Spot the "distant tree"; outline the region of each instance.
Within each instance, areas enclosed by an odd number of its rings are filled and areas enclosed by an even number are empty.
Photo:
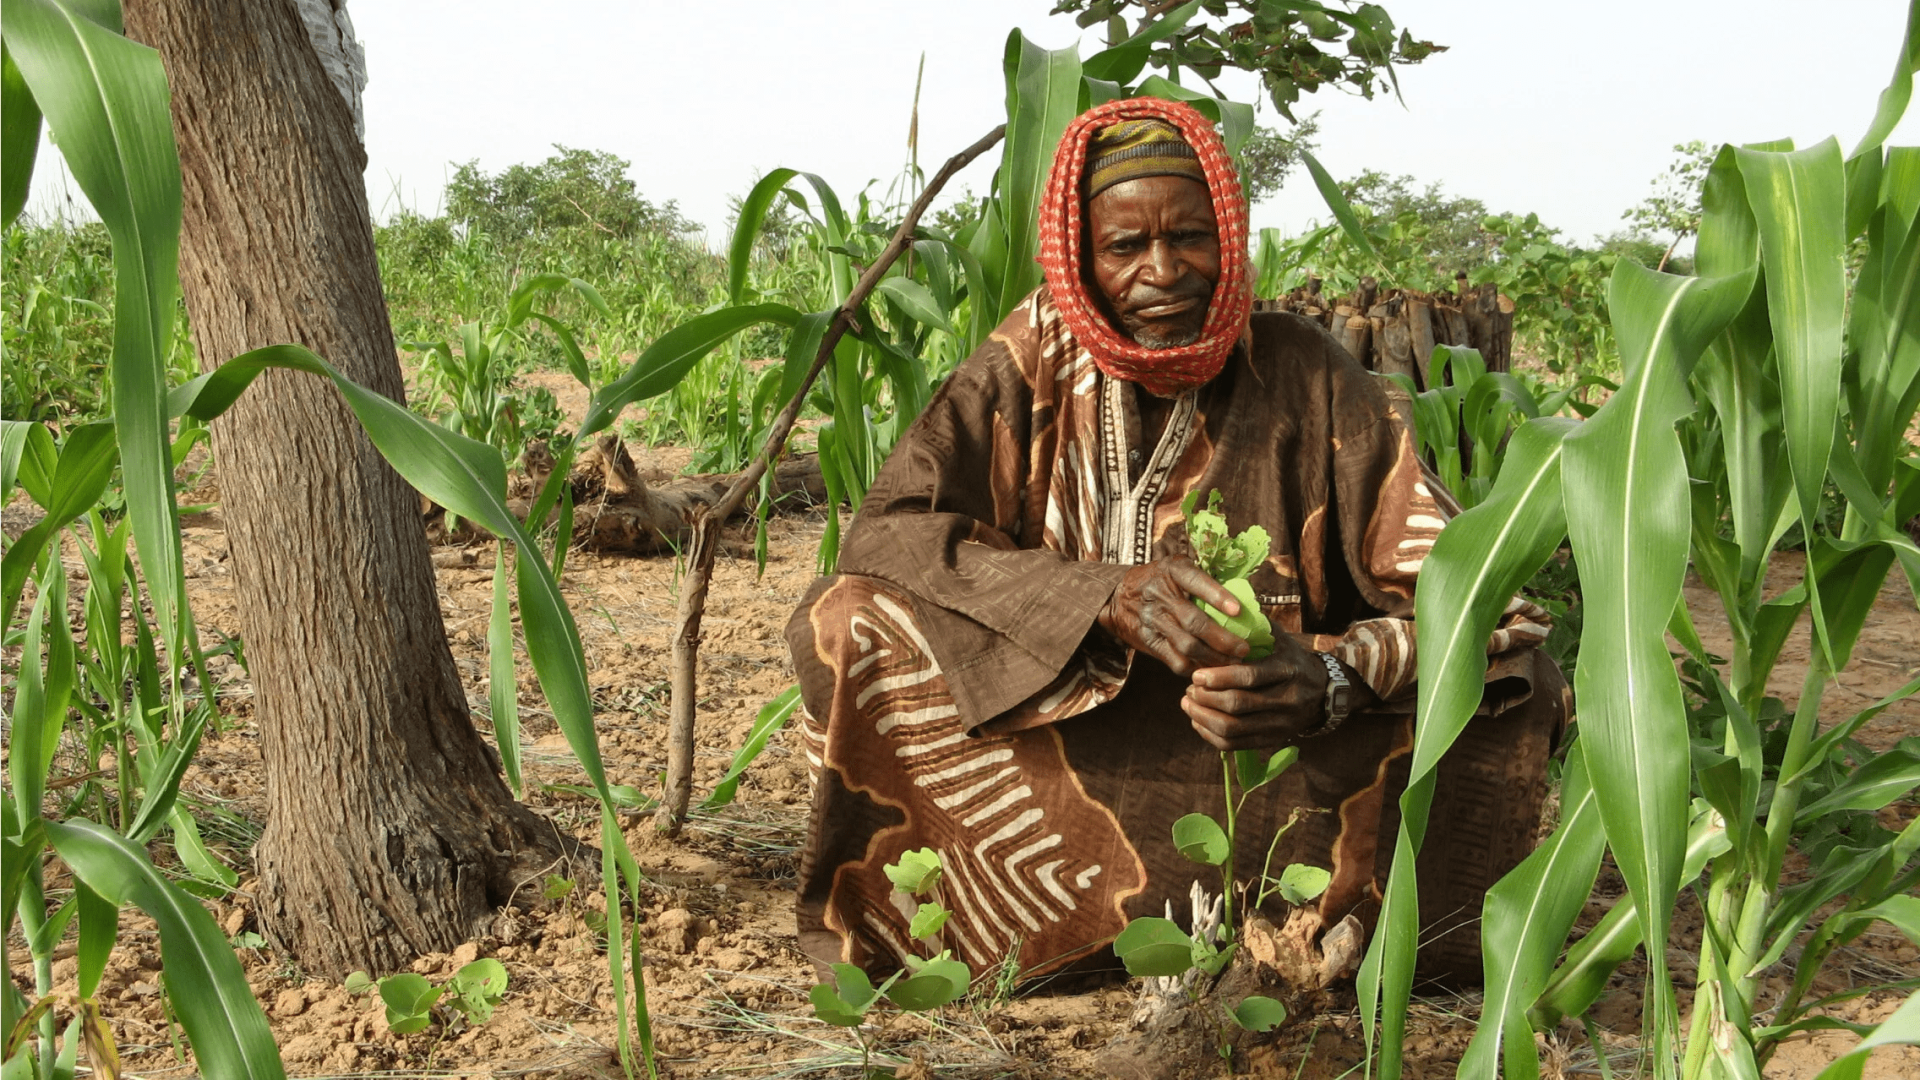
[[[1718,148],[1709,149],[1701,140],[1673,145],[1675,157],[1666,170],[1650,182],[1655,192],[1640,203],[1624,212],[1622,217],[1631,223],[1632,232],[1643,237],[1668,238],[1664,251],[1658,258],[1657,269],[1666,269],[1674,249],[1687,237],[1697,232],[1701,218],[1701,187]]]
[[[1296,120],[1291,110],[1302,92],[1313,93],[1325,85],[1342,86],[1369,99],[1380,89],[1398,89],[1393,66],[1414,64],[1446,48],[1399,31],[1385,9],[1376,4],[1322,4],[1307,0],[1212,0],[1182,27],[1150,47],[1149,63],[1164,72],[1183,67],[1209,81],[1230,67],[1256,74],[1280,115]],[[1074,13],[1081,28],[1105,23],[1110,42],[1118,43],[1146,28],[1180,5],[1168,0],[1058,0],[1052,13]],[[1138,25],[1128,28],[1125,13],[1129,7],[1141,10]],[[1342,45],[1337,52],[1323,46]]]
[[[1278,193],[1290,173],[1299,165],[1302,151],[1310,152],[1317,148],[1318,115],[1317,111],[1297,123],[1291,132],[1284,134],[1274,129],[1263,127],[1257,128],[1241,149],[1240,178],[1249,203],[1258,203]]]
[[[934,211],[932,215],[932,224],[950,236],[958,236],[963,230],[979,220],[982,212],[983,200],[968,188],[963,188],[960,194],[950,203]]]
[[[1409,175],[1391,176],[1370,169],[1340,185],[1349,201],[1372,216],[1402,225],[1401,233],[1440,280],[1449,279],[1460,271],[1471,273],[1491,259],[1505,237],[1484,227],[1489,212],[1481,200],[1447,195],[1438,181],[1419,187],[1417,179]]]
[[[693,229],[672,200],[659,206],[641,197],[627,173],[631,163],[608,152],[579,149],[555,144],[556,154],[536,165],[516,164],[494,175],[480,169],[477,160],[458,166],[446,189],[447,216],[471,228],[478,228],[509,246],[536,234],[563,229],[589,229],[618,239],[631,239],[644,232],[684,233]]]
[[[1673,242],[1651,236],[1641,231],[1628,229],[1616,231],[1604,237],[1597,238],[1595,246],[1598,252],[1632,260],[1650,268],[1663,267],[1667,273],[1690,276],[1693,272],[1692,260],[1686,256],[1674,254]]]

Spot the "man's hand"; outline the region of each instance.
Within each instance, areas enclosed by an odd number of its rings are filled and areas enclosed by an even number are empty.
[[[1323,662],[1286,633],[1276,633],[1275,652],[1258,662],[1196,669],[1182,705],[1196,731],[1207,742],[1221,751],[1271,748],[1285,745],[1323,724],[1329,675]],[[1351,675],[1354,708],[1364,707],[1375,699],[1364,683]]]
[[[1214,621],[1193,602],[1196,597],[1231,615],[1239,613],[1239,600],[1186,557],[1173,557],[1131,567],[1096,620],[1100,625],[1124,643],[1161,661],[1178,675],[1189,675],[1202,668],[1217,668],[1238,663],[1249,651],[1248,643]]]

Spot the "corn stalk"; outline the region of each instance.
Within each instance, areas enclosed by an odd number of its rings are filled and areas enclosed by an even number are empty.
[[[1462,1076],[1535,1075],[1531,1022],[1546,1027],[1593,1004],[1614,967],[1647,942],[1642,1045],[1654,1076],[1756,1078],[1782,1038],[1835,1021],[1812,1015],[1808,992],[1823,960],[1878,919],[1920,938],[1920,906],[1905,894],[1919,878],[1920,826],[1892,834],[1867,815],[1920,785],[1920,739],[1874,755],[1850,737],[1885,706],[1920,690],[1920,680],[1824,732],[1816,722],[1823,692],[1845,668],[1881,583],[1897,561],[1920,596],[1920,551],[1902,528],[1920,509],[1920,460],[1901,445],[1920,398],[1920,227],[1916,226],[1915,150],[1880,145],[1904,108],[1920,53],[1920,4],[1912,7],[1895,77],[1865,141],[1845,159],[1833,139],[1799,151],[1786,144],[1721,149],[1706,182],[1696,278],[1620,264],[1608,300],[1626,376],[1618,392],[1587,420],[1531,420],[1518,430],[1486,501],[1448,525],[1426,565],[1419,594],[1420,700],[1410,783],[1379,930],[1361,974],[1362,1011],[1383,1075],[1398,1078],[1418,927],[1414,872],[1439,758],[1479,703],[1484,626],[1566,534],[1580,570],[1586,613],[1576,683],[1581,735],[1569,763],[1559,830],[1489,894],[1483,919],[1488,1003]],[[1699,987],[1684,1034],[1666,961],[1673,911],[1681,892],[1700,877],[1707,926],[1699,946]],[[1817,642],[1798,704],[1765,739],[1765,686],[1789,627],[1806,610]],[[1689,564],[1719,593],[1734,634],[1734,654],[1724,678],[1700,645],[1680,596]],[[1612,852],[1630,895],[1555,966],[1604,849]],[[1764,596],[1765,571],[1784,533],[1797,522],[1805,542],[1805,582],[1775,597]],[[1785,995],[1762,1001],[1764,979],[1811,926]],[[1669,630],[1691,652],[1700,701],[1690,708],[1665,640]],[[1911,999],[1870,1041],[1920,1041]],[[1781,868],[1790,845],[1814,859],[1812,880],[1786,887]],[[1857,237],[1865,251],[1849,302],[1845,253]],[[1822,514],[1830,484],[1846,503],[1838,529]]]

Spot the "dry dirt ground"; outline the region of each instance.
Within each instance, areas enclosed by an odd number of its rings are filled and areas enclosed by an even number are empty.
[[[794,943],[792,887],[808,794],[803,756],[783,732],[752,767],[733,806],[697,815],[680,840],[659,838],[647,813],[628,814],[626,834],[652,884],[639,899],[648,993],[664,1076],[855,1076],[861,1051],[847,1032],[814,1022],[805,997],[815,977]],[[256,947],[241,954],[292,1074],[481,1077],[618,1075],[606,959],[593,929],[599,892],[583,888],[556,902],[529,891],[484,938],[416,963],[413,970],[441,978],[472,957],[497,957],[511,975],[505,1003],[487,1024],[395,1036],[378,1003]],[[615,781],[657,792],[662,766],[675,569],[672,559],[604,558],[575,552],[563,581],[583,634],[608,768]],[[1046,985],[996,997],[989,991],[931,1017],[895,1013],[872,1026],[877,1060],[905,1076],[1091,1077],[1095,1053],[1124,1028],[1133,995],[1117,986],[1071,993]],[[711,789],[764,703],[793,681],[780,630],[810,580],[823,523],[817,516],[776,518],[764,577],[749,559],[722,556],[714,581],[702,654],[697,797]],[[210,823],[208,836],[242,874],[240,891],[210,905],[227,932],[255,942],[246,846],[265,813],[251,700],[239,665],[219,657],[217,680],[229,728],[208,736],[182,793]],[[159,988],[157,942],[151,923],[130,914],[100,996],[132,1075],[170,1078],[193,1074],[176,1055]],[[1825,701],[1828,721],[1847,715],[1905,683],[1920,667],[1920,617],[1896,572],[1860,642],[1854,663]],[[1238,1075],[1329,1079],[1354,1073],[1363,1049],[1349,991],[1235,1059]],[[477,720],[484,714],[491,548],[439,549],[435,559],[444,614]],[[532,805],[592,841],[597,817],[590,801],[549,786],[584,782],[541,700],[529,666],[521,662],[520,689]],[[1480,1006],[1475,995],[1420,998],[1409,1038],[1412,1077],[1452,1077]],[[225,537],[217,511],[187,521],[186,549],[196,617],[205,628],[236,632]],[[1821,990],[1920,974],[1915,948],[1890,932],[1870,934],[1833,961]],[[1639,965],[1628,967],[1598,1009],[1601,1048],[1614,1068],[1630,1070],[1637,1041]],[[1541,1042],[1548,1075],[1599,1075],[1595,1048],[1571,1021]],[[1767,1076],[1809,1079],[1854,1037],[1827,1031],[1782,1049]],[[1889,708],[1861,736],[1877,747],[1920,733],[1920,699]],[[1711,596],[1694,585],[1687,596],[1709,646],[1725,651],[1726,635]],[[1792,700],[1807,656],[1804,623],[1782,661],[1775,691]],[[1920,1052],[1896,1049],[1871,1063],[1868,1077],[1920,1076]],[[1890,1013],[1899,996],[1882,993],[1839,1008],[1845,1019],[1868,1023]],[[1590,926],[1625,889],[1609,867],[1582,921]],[[642,467],[667,472],[685,465],[685,452],[640,453]],[[1793,582],[1798,555],[1776,561],[1774,590]],[[1911,800],[1886,811],[1893,826],[1920,812]],[[1698,933],[1699,919],[1690,902],[1678,913],[1683,932]],[[69,945],[55,972],[70,989],[74,965]],[[1691,961],[1676,949],[1671,958],[1684,983]]]

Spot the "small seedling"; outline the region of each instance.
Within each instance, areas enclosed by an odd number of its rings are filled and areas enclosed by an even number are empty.
[[[385,1009],[389,1028],[396,1034],[408,1034],[424,1030],[434,1021],[433,1007],[440,1003],[472,1025],[487,1023],[502,1000],[508,983],[507,971],[497,959],[483,958],[464,965],[446,982],[437,986],[417,973],[400,973],[376,979],[364,971],[353,972],[343,982],[344,989],[355,996],[377,990]]]
[[[508,975],[503,965],[497,959],[483,958],[466,964],[456,972],[444,988],[451,994],[446,1003],[449,1007],[462,1014],[468,1023],[476,1025],[486,1023],[502,1000],[508,981]]]
[[[834,983],[814,985],[809,996],[817,1018],[831,1025],[852,1029],[862,1045],[862,1075],[867,1075],[870,1051],[861,1027],[867,1014],[883,997],[903,1009],[918,1013],[937,1008],[965,995],[973,978],[969,967],[944,948],[931,958],[906,957],[906,970],[892,974],[876,988],[863,970],[852,964],[833,964]],[[938,943],[938,937],[952,913],[935,899],[943,874],[939,853],[929,848],[904,852],[896,862],[884,866],[884,871],[897,890],[919,900],[908,931],[913,940]]]

